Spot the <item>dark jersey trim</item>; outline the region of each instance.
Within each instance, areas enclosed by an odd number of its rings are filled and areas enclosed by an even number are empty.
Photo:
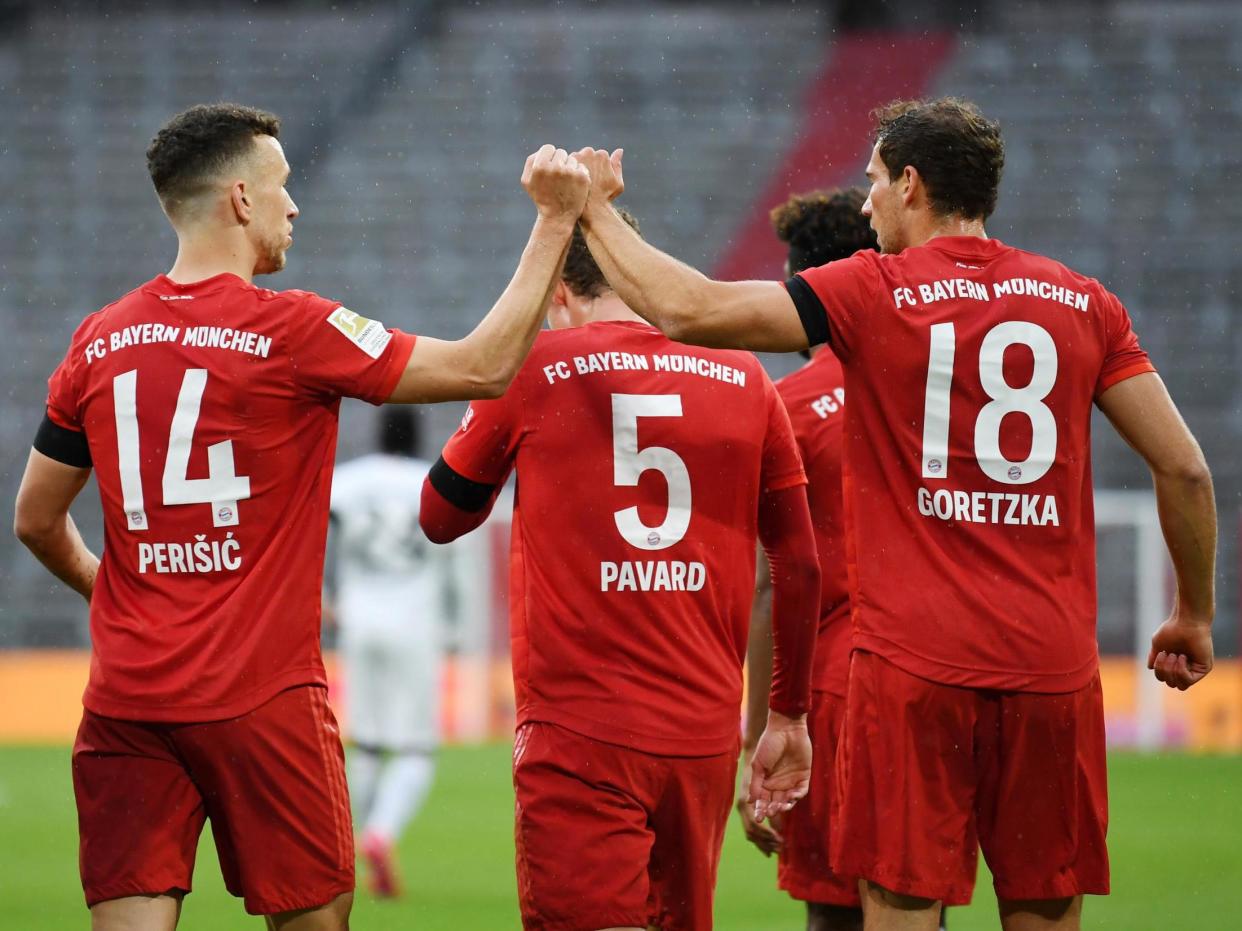
[[[827,314],[822,303],[811,287],[800,276],[796,275],[786,281],[786,287],[795,305],[811,346],[830,342],[830,333]]]
[[[496,486],[473,481],[455,472],[441,456],[432,467],[429,473],[430,484],[447,502],[464,511],[475,513],[485,508],[491,499]]]
[[[46,412],[37,432],[33,444],[34,449],[46,456],[64,464],[78,468],[90,468],[93,464],[85,433],[68,429],[56,424]]]

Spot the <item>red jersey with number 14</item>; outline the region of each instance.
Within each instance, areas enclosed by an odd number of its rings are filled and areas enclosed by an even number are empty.
[[[1153,370],[1119,301],[1102,286],[1054,261],[989,239],[944,236],[893,256],[867,252],[802,273],[788,285],[806,321],[820,308],[826,315],[827,339],[845,367],[847,391],[845,477],[855,647],[880,654],[908,672],[950,685],[1051,692],[1076,690],[1090,680],[1097,667],[1094,525],[1090,459],[1090,421],[1093,399],[1123,379]]]
[[[519,722],[552,722],[590,737],[652,753],[693,756],[729,752],[737,745],[760,494],[805,483],[788,416],[769,378],[751,353],[683,347],[642,322],[603,322],[540,334],[522,370],[502,399],[475,402],[441,456],[459,476],[487,485],[499,485],[516,464],[517,476],[510,579],[513,663]]]
[[[243,715],[289,686],[325,683],[319,643],[322,571],[340,397],[351,396],[378,403],[392,393],[413,347],[414,337],[389,330],[309,292],[263,290],[225,273],[187,286],[160,276],[85,320],[49,384],[48,415],[60,427],[85,432],[99,487],[105,526],[104,552],[91,603],[92,664],[83,704],[97,714],[121,719],[190,722]]]

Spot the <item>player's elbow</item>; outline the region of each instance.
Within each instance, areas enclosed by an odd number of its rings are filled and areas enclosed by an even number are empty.
[[[469,399],[494,399],[503,396],[519,371],[522,360],[483,360],[479,359],[462,374],[466,381]]]
[[[462,534],[455,529],[441,522],[420,518],[420,526],[427,539],[432,543],[441,545],[453,542]]]
[[[56,522],[47,515],[25,506],[20,499],[15,510],[13,528],[14,534],[20,542],[32,551],[39,551],[54,532]]]
[[[1158,480],[1168,480],[1188,489],[1199,489],[1210,488],[1212,484],[1211,474],[1205,458],[1197,443],[1192,441],[1183,448],[1150,464],[1153,472]]]

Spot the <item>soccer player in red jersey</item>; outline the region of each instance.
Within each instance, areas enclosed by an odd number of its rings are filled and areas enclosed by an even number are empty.
[[[787,413],[757,359],[749,353],[690,349],[673,343],[630,311],[608,287],[580,236],[576,236],[548,313],[553,330],[541,333],[527,362],[504,398],[474,403],[425,483],[419,521],[433,542],[450,540],[482,523],[512,468],[517,472],[511,567],[512,651],[518,715],[514,755],[518,887],[524,926],[530,929],[660,928],[693,931],[712,927],[712,892],[737,769],[743,659],[758,533],[773,568],[775,669],[767,728],[754,753],[752,788],[761,815],[785,810],[807,789],[811,748],[805,727],[820,584],[803,474]]]
[[[765,854],[779,854],[778,884],[793,897],[806,902],[808,931],[852,931],[863,926],[856,878],[835,875],[830,866],[829,841],[833,827],[832,804],[836,749],[844,716],[850,637],[841,464],[845,394],[842,367],[830,349],[822,345],[810,348],[811,362],[775,383],[788,411],[808,479],[808,495],[821,571],[820,619],[816,645],[812,706],[807,722],[815,753],[809,794],[791,811],[765,823],[755,821],[751,806],[739,798],[738,809],[747,837]],[[795,195],[770,213],[777,236],[789,247],[785,273],[791,275],[877,246],[874,234],[861,211],[866,195],[860,187]],[[749,756],[766,718],[771,660],[770,579],[760,553],[748,651],[749,674],[744,752]]]
[[[539,211],[515,277],[491,312],[465,340],[447,342],[400,333],[309,292],[261,290],[251,279],[282,269],[298,210],[285,188],[289,170],[278,140],[279,120],[263,111],[225,104],[191,108],[164,125],[147,151],[151,178],[180,243],[174,266],[83,321],[49,386],[45,415],[17,499],[15,532],[47,567],[91,603],[92,664],[73,759],[83,885],[95,929],[170,929],[176,925],[205,819],[210,819],[227,887],[274,928],[346,928],[354,884],[353,847],[340,738],[326,695],[319,643],[321,579],[340,398],[409,402],[495,396],[504,390],[532,342],[587,190],[587,173],[562,151],[546,146],[528,160],[522,180]],[[94,466],[106,525],[102,561],[86,548],[68,512]]]
[[[838,760],[838,824],[831,841],[834,870],[860,876],[867,929],[934,929],[941,905],[969,901],[980,845],[992,869],[1005,929],[1079,927],[1083,893],[1107,893],[1105,748],[1095,632],[1096,599],[1089,427],[1095,404],[1151,467],[1162,525],[1179,586],[1172,614],[1154,635],[1148,666],[1170,687],[1186,689],[1211,671],[1216,522],[1210,475],[1200,450],[1134,335],[1126,309],[1106,288],[1052,260],[987,239],[984,225],[996,202],[1004,155],[999,127],[965,101],[942,99],[894,104],[877,112],[876,141],[866,173],[872,185],[865,208],[884,254],[865,252],[779,282],[714,282],[635,237],[606,203],[622,189],[621,152],[578,152],[594,179],[581,224],[602,271],[628,305],[678,340],[712,345],[787,352],[826,342],[843,363],[846,380],[844,479],[853,639],[846,717]]]

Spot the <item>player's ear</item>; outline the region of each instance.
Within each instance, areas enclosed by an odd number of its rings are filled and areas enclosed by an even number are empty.
[[[245,225],[249,223],[252,210],[251,199],[246,189],[245,181],[237,180],[230,186],[230,202],[234,213],[239,223]]]
[[[909,207],[914,205],[918,196],[923,192],[923,182],[917,168],[908,164],[903,171],[902,177],[899,182],[899,189],[904,205]]]

